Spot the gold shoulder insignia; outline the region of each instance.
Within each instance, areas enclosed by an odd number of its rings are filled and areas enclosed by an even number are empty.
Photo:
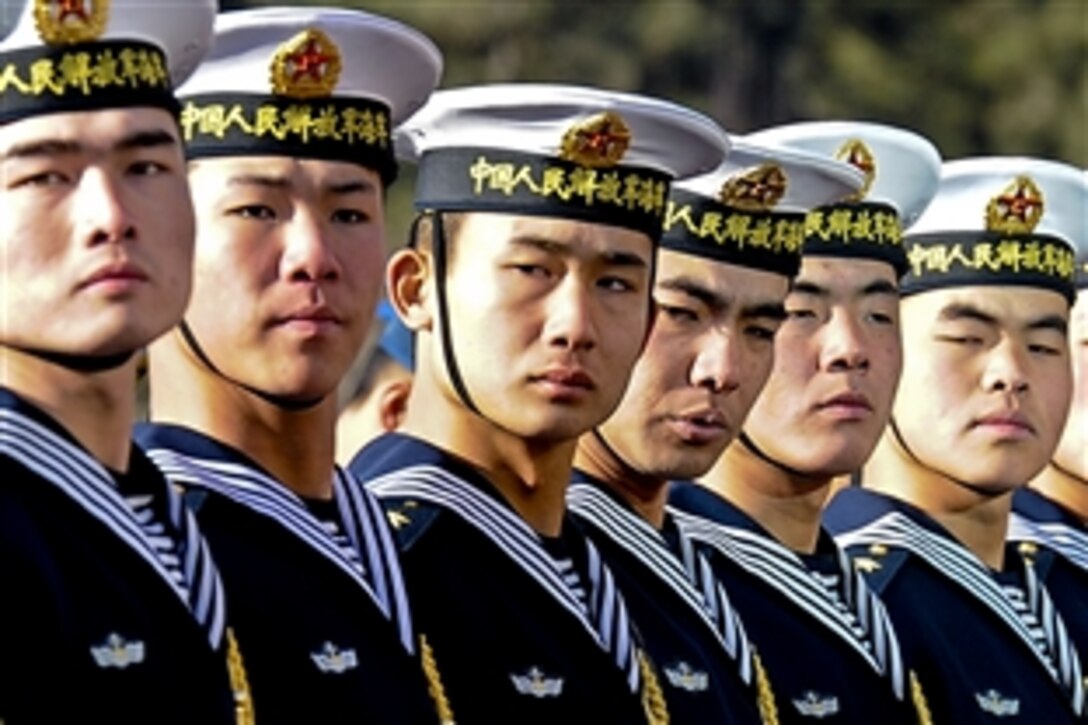
[[[34,0],[34,20],[39,37],[45,42],[51,45],[65,45],[92,41],[100,37],[105,29],[109,14],[109,0]]]
[[[593,116],[573,126],[566,131],[561,142],[560,158],[591,168],[608,168],[616,165],[627,151],[631,138],[630,129],[618,113],[611,111],[607,111]]]
[[[1014,234],[1029,234],[1034,230],[1040,220],[1044,210],[1044,200],[1042,192],[1032,179],[1024,174],[1016,177],[1000,194],[992,198],[986,207],[986,230]]]
[[[835,158],[859,169],[864,175],[864,182],[862,188],[857,192],[849,197],[848,200],[859,201],[867,195],[871,188],[876,176],[877,170],[875,157],[872,151],[862,140],[855,138],[845,142],[835,154]]]
[[[324,32],[314,27],[301,32],[280,45],[272,60],[270,69],[272,92],[277,95],[302,99],[330,96],[338,83],[342,67],[341,55],[338,47]]]
[[[767,211],[775,207],[785,194],[788,187],[788,176],[779,165],[772,163],[766,163],[733,175],[723,185],[720,195],[721,201],[732,208],[752,212]]]
[[[757,692],[757,704],[761,721],[765,725],[779,725],[778,711],[774,693],[770,680],[757,650],[753,646],[751,655],[755,676],[755,681]]]

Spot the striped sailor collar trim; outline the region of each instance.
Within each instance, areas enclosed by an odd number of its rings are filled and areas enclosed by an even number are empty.
[[[1058,503],[1034,490],[1028,489],[1020,489],[1013,494],[1013,511],[1035,523],[1058,523],[1066,525],[1078,531],[1088,531],[1088,529],[1074,514]]]
[[[254,470],[263,475],[274,479],[275,477],[242,451],[209,436],[197,430],[174,424],[152,423],[138,423],[134,429],[134,438],[142,449],[147,450],[155,448],[168,448],[184,455],[238,464]]]
[[[909,503],[884,494],[854,486],[844,489],[835,496],[825,512],[825,528],[834,536],[859,528],[888,513],[901,513],[913,523],[930,532],[961,546],[958,540],[945,528],[921,509]]]

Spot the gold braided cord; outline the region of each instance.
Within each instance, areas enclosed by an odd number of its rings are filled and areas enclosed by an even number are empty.
[[[421,654],[421,662],[428,684],[428,692],[434,702],[441,725],[456,725],[453,712],[444,688],[433,651],[425,636],[421,634],[419,639]]]
[[[909,676],[910,682],[911,698],[918,717],[918,721],[919,725],[931,725],[934,723],[926,698],[919,680],[915,672],[912,669]]]
[[[228,627],[225,633],[227,644],[227,662],[230,684],[234,695],[235,705],[235,720],[237,725],[255,725],[254,705],[246,671],[243,662],[242,656],[232,629]]]
[[[655,670],[644,652],[639,650],[637,654],[640,671],[643,683],[642,694],[642,702],[647,718],[648,725],[668,725],[670,720],[666,700]]]
[[[753,646],[752,651],[752,661],[756,679],[757,697],[757,703],[762,723],[766,725],[778,725],[779,721],[775,698],[769,677],[757,652]]]

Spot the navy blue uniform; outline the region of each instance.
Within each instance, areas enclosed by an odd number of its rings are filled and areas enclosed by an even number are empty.
[[[1030,561],[1062,615],[1071,636],[1082,656],[1088,656],[1088,528],[1071,512],[1034,490],[1022,489],[1014,494],[1012,519],[1010,523],[1008,539],[1015,543],[1018,553]]]
[[[650,656],[661,670],[672,723],[762,723],[759,707],[759,682],[765,682],[764,702],[775,702],[765,671],[759,675],[744,626],[732,608],[731,593],[719,591],[716,581],[708,580],[708,589],[700,585],[699,562],[692,547],[684,543],[674,521],[668,516],[659,533],[608,487],[582,471],[575,470],[567,502],[576,522],[593,540],[612,569]]]
[[[4,581],[0,604],[0,718],[5,725],[75,722],[210,724],[235,722],[235,704],[227,667],[225,623],[221,593],[202,588],[212,607],[204,610],[211,619],[197,621],[182,570],[165,566],[159,552],[177,533],[169,529],[167,509],[181,504],[157,469],[134,448],[126,474],[108,472],[55,421],[12,393],[0,388],[0,581]],[[147,504],[146,513],[157,513],[163,529],[157,548],[125,501],[130,495]],[[201,556],[199,562],[211,581],[217,580],[213,562]]]
[[[438,718],[427,692],[395,547],[379,504],[344,473],[336,482],[334,500],[305,502],[242,453],[195,431],[175,426],[149,425],[138,428],[138,442],[175,483],[184,487],[218,561],[231,607],[233,625],[244,653],[260,724],[330,722],[345,718],[372,723],[435,723]]]
[[[1008,722],[1057,724],[1079,721],[1077,713],[1083,711],[1083,684],[1068,659],[1069,652],[1050,647],[1040,635],[1040,616],[1022,611],[1009,591],[1027,593],[1023,600],[1032,600],[1031,583],[1015,555],[1006,556],[1007,571],[995,574],[928,515],[910,504],[865,489],[851,488],[838,493],[827,510],[825,522],[883,600],[896,627],[906,658],[918,672],[936,722],[993,723],[996,717]],[[1040,587],[1035,589],[1035,601],[1041,601],[1046,591]]]
[[[355,457],[350,469],[379,496],[396,528],[417,623],[429,642],[455,719],[465,723],[637,723],[647,721],[642,699],[644,676],[622,598],[616,593],[611,575],[587,540],[567,520],[560,537],[545,540],[520,519],[483,475],[468,464],[423,441],[401,434],[387,434],[370,443]]]
[[[698,484],[682,482],[672,484],[669,501],[682,530],[695,540],[711,562],[717,577],[723,582],[774,679],[781,723],[827,722],[832,723],[917,723],[914,696],[895,635],[880,604],[851,570],[828,534],[822,531],[815,555],[798,555],[781,544],[755,520],[722,497]]]

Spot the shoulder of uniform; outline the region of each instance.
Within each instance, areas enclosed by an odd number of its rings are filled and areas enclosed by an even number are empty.
[[[869,585],[878,593],[890,583],[909,558],[910,552],[904,549],[886,545],[878,542],[849,547],[846,552],[856,570],[864,574]]]
[[[379,499],[400,550],[406,551],[417,544],[438,518],[443,509],[436,505],[413,498],[392,497]]]

